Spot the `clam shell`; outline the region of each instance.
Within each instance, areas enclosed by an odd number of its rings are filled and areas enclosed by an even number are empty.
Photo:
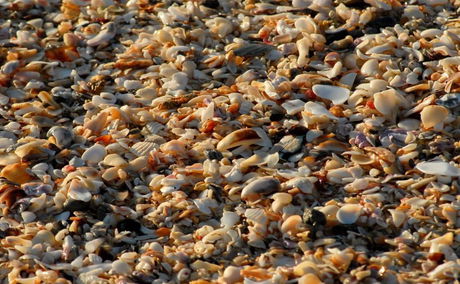
[[[378,111],[384,115],[389,115],[393,113],[397,108],[400,104],[400,101],[394,90],[387,90],[382,92],[376,93],[374,95],[374,103],[375,107]]]
[[[314,85],[312,89],[315,94],[319,97],[332,101],[333,104],[336,105],[342,104],[347,101],[350,95],[350,90],[346,89],[346,88],[334,86],[326,85]]]
[[[85,161],[91,164],[95,164],[103,160],[104,158],[107,154],[105,147],[99,144],[95,144],[89,148],[82,154],[81,158]]]
[[[429,128],[433,127],[439,123],[443,122],[447,117],[449,113],[448,109],[442,106],[436,105],[431,105],[424,107],[422,111],[421,112],[421,118],[422,124],[424,128]]]
[[[72,180],[69,186],[68,193],[69,197],[70,197],[75,200],[80,200],[85,202],[89,202],[91,200],[92,194],[87,190],[89,189],[85,188],[81,181],[77,179],[73,179],[75,180]]]
[[[423,162],[419,163],[416,165],[416,169],[426,174],[437,175],[452,176],[456,176],[456,177],[460,176],[460,168],[446,162],[440,161],[436,161],[432,162]]]
[[[343,224],[351,224],[355,223],[358,219],[361,213],[362,209],[361,205],[355,204],[346,204],[339,209],[336,214],[336,217],[339,222]]]

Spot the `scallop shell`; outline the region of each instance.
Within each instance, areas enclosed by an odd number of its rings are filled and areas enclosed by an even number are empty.
[[[158,146],[156,143],[147,141],[142,141],[144,142],[138,142],[133,145],[130,150],[131,150],[131,152],[138,156],[146,156]]]
[[[350,90],[346,89],[346,88],[334,86],[326,85],[314,85],[312,89],[315,94],[319,97],[332,101],[333,104],[336,105],[342,104],[347,101],[350,95]]]
[[[437,175],[452,176],[456,176],[456,177],[460,176],[460,168],[446,162],[440,161],[436,161],[432,162],[423,162],[419,163],[416,165],[416,169],[426,174]]]
[[[351,224],[355,223],[358,219],[361,213],[362,209],[361,205],[355,204],[346,204],[339,209],[336,214],[336,217],[339,222],[343,224]]]
[[[245,218],[246,216],[247,220],[255,224],[264,224],[266,223],[268,219],[266,215],[264,210],[260,208],[256,208],[258,209],[246,209],[245,214]]]

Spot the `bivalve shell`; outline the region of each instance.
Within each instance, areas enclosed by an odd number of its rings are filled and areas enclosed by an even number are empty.
[[[315,94],[319,97],[332,101],[333,104],[336,105],[342,104],[347,101],[350,95],[350,90],[341,87],[326,85],[314,85],[312,89]]]
[[[337,219],[340,223],[345,224],[351,224],[355,223],[358,219],[361,213],[362,209],[361,205],[355,204],[346,204],[339,209],[336,214]]]

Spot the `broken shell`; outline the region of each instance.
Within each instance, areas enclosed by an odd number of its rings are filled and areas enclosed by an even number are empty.
[[[419,163],[416,165],[416,169],[426,174],[436,175],[453,176],[460,176],[460,168],[452,165],[446,162],[440,161],[434,161],[432,162],[423,162]]]
[[[32,180],[34,178],[27,172],[28,166],[28,165],[24,163],[16,163],[5,166],[0,173],[0,175],[10,181],[15,183],[20,184],[26,183]]]
[[[312,89],[315,94],[319,97],[332,101],[333,104],[336,105],[342,104],[347,101],[350,95],[350,91],[348,89],[340,87],[327,85],[314,85]]]
[[[336,217],[339,222],[343,224],[352,224],[356,222],[361,214],[362,208],[360,205],[356,204],[346,204],[339,209],[336,214]]]

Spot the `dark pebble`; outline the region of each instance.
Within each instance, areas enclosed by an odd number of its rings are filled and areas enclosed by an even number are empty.
[[[312,209],[306,208],[308,209],[305,209],[303,217],[305,223],[309,225],[316,226],[321,225],[325,225],[327,221],[326,217],[322,212],[318,210]]]
[[[206,149],[205,154],[207,158],[207,159],[211,160],[215,160],[219,161],[223,159],[223,157],[222,153],[216,150],[207,150]]]
[[[139,234],[140,232],[141,234],[140,228],[141,230],[141,224],[138,222],[132,219],[125,219],[117,223],[116,229],[117,228],[119,232],[126,231],[134,232]]]

